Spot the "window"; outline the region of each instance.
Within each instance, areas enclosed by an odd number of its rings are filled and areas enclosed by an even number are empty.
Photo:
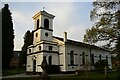
[[[44,28],[49,29],[49,21],[50,20],[46,19],[44,21]]]
[[[39,27],[39,18],[37,21],[37,30]]]
[[[85,65],[85,53],[83,51],[82,56],[82,65]]]
[[[31,49],[29,49],[29,53],[31,53]]]
[[[45,36],[48,37],[48,33],[46,31]]]
[[[72,50],[70,53],[70,64],[73,65],[74,65],[74,52]]]
[[[41,50],[41,46],[39,46],[39,50]]]
[[[48,61],[49,61],[49,65],[52,65],[52,56],[49,56]]]
[[[99,56],[99,60],[101,61],[101,53]]]
[[[52,51],[52,46],[49,46],[49,50]]]
[[[108,55],[106,55],[106,64],[108,67]]]
[[[33,60],[33,72],[36,72],[36,60]]]
[[[36,33],[36,38],[38,35],[38,33]]]
[[[91,54],[91,62],[93,66],[94,63],[94,54]]]

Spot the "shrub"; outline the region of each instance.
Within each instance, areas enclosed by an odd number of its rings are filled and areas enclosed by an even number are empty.
[[[107,62],[105,61],[107,60],[97,60],[99,61],[95,63],[94,66],[96,71],[100,72],[104,71],[105,66],[107,66],[107,67],[109,70]]]
[[[60,67],[57,65],[48,65],[48,67],[47,71],[49,74],[54,73],[59,73],[60,71]]]

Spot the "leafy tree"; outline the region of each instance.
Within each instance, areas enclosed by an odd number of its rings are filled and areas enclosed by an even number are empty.
[[[9,5],[7,4],[5,4],[0,13],[2,13],[2,68],[5,69],[9,67],[9,64],[11,60],[14,46],[14,40],[13,42],[14,38],[14,35],[13,24],[10,10],[9,9]]]
[[[90,16],[91,20],[95,22],[95,23],[92,27],[91,29],[87,29],[86,32],[86,34],[84,36],[84,42],[92,44],[96,44],[98,41],[99,43],[103,41],[107,43],[103,43],[105,44],[101,46],[106,49],[113,50],[115,46],[114,43],[115,45],[115,43],[118,39],[120,28],[118,28],[119,24],[118,23],[120,18],[118,20],[118,18],[120,15],[116,15],[117,11],[118,13],[119,11],[118,7],[120,6],[120,1],[116,2],[111,2],[108,0],[105,2],[99,2],[97,1],[93,2],[94,9],[91,11],[91,15]]]
[[[120,62],[120,37],[119,37],[117,42],[116,47],[117,58]]]
[[[33,32],[30,32],[29,30],[25,33],[24,38],[24,44],[22,48],[22,51],[20,55],[20,62],[21,60],[20,64],[21,66],[26,65],[26,61],[27,51],[27,47],[32,44],[33,40]]]
[[[120,70],[120,37],[119,37],[117,42],[115,51],[117,54],[117,56],[113,58],[113,61],[114,65],[119,72]]]
[[[117,11],[116,13],[116,17],[118,20],[118,26],[117,27],[118,29],[117,33],[118,31],[118,36],[116,44],[116,50],[115,48],[117,55],[118,53],[117,57],[117,60],[120,61],[120,11]],[[118,17],[118,15],[119,15],[119,16]]]

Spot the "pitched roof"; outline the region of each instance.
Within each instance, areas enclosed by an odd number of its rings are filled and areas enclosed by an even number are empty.
[[[68,39],[67,38],[67,42],[65,43],[70,44],[71,44],[80,46],[90,48],[90,49],[94,48],[106,51],[111,52],[107,50],[97,46],[88,44],[81,42]],[[61,41],[64,41],[64,39],[59,37],[53,36],[53,38],[55,38]]]

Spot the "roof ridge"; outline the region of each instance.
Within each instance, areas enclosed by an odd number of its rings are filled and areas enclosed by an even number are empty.
[[[95,48],[101,49],[107,51],[109,51],[110,53],[110,51],[100,47],[95,45],[88,44],[83,42],[71,40],[72,39],[67,39],[67,43],[74,44],[82,46],[84,46],[92,48],[92,47]],[[63,38],[55,36],[52,37],[58,39],[62,41],[63,41]]]

